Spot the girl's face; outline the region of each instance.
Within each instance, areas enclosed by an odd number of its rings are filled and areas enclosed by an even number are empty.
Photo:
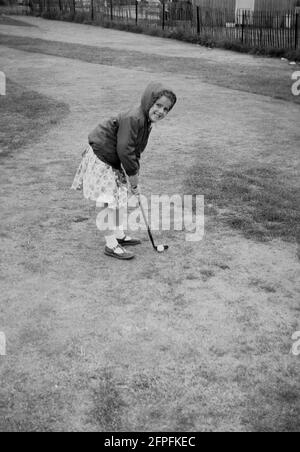
[[[161,96],[150,109],[149,112],[149,118],[152,123],[156,123],[162,119],[164,119],[169,112],[172,106],[172,103],[170,99],[165,96]]]

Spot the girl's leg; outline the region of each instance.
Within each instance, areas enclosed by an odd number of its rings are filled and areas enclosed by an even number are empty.
[[[123,246],[129,246],[140,245],[141,241],[138,239],[132,238],[124,232],[124,222],[125,208],[119,208],[116,213],[117,214],[116,219],[117,219],[116,223],[116,227],[115,236],[119,244]]]
[[[123,213],[121,209],[117,209],[107,208],[108,221],[109,221],[110,228],[109,232],[110,233],[105,236],[106,244],[109,248],[113,248],[117,246],[118,244],[117,238],[118,239],[120,239],[124,237],[124,231],[122,226],[123,224]]]
[[[130,259],[134,257],[134,255],[126,250],[119,244],[118,239],[121,239],[125,237],[123,226],[123,219],[124,211],[121,209],[110,208],[106,205],[97,216],[96,222],[97,228],[101,231],[106,231],[105,239],[106,243],[106,248],[105,253],[111,255],[115,257],[119,257],[123,259]]]

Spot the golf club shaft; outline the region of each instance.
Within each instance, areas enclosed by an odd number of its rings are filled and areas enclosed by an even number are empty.
[[[148,234],[151,242],[154,249],[156,249],[156,247],[153,238],[150,228],[150,227],[147,220],[144,209],[141,202],[140,197],[138,197],[138,200],[139,204],[144,220],[145,224],[147,228]]]

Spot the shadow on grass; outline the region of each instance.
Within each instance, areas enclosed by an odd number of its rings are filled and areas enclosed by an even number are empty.
[[[279,378],[275,385],[254,387],[253,396],[248,400],[247,409],[247,413],[242,418],[242,423],[248,426],[251,431],[260,432],[298,432],[300,428],[300,401],[298,388],[297,388]]]
[[[206,213],[235,229],[242,231],[246,237],[264,241],[280,238],[289,241],[299,240],[299,231],[300,217],[299,202],[300,196],[299,189],[289,186],[284,174],[272,168],[260,166],[256,167],[246,167],[239,165],[228,168],[214,167],[202,165],[193,169],[185,186],[189,193],[204,194],[207,206]]]
[[[6,96],[0,96],[0,164],[12,151],[17,150],[26,145],[37,140],[52,127],[58,124],[69,112],[69,108],[67,104],[53,100],[34,91],[28,91],[21,86],[8,79],[7,84]]]
[[[4,15],[1,14],[1,11],[0,14],[0,25],[4,25],[29,27],[33,27],[34,26],[30,24],[22,21],[20,20],[13,19]]]
[[[108,371],[104,371],[99,375],[95,386],[93,390],[93,396],[92,394],[94,408],[89,412],[89,421],[96,425],[100,431],[119,431],[122,427],[122,412],[126,405],[117,387],[112,374]]]

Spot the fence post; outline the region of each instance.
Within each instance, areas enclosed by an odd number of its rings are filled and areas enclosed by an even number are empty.
[[[241,23],[242,31],[242,36],[241,38],[243,44],[244,42],[244,28],[245,24],[244,21],[245,23],[244,10],[242,13],[242,25]]]
[[[298,38],[299,30],[298,32],[299,22],[299,15],[298,11],[296,11],[295,22],[295,50],[297,50],[298,46]]]
[[[165,0],[163,0],[162,11],[162,30],[166,29],[165,28]]]
[[[94,21],[94,0],[91,0],[90,9],[91,7],[91,21]]]
[[[113,0],[110,0],[110,11],[111,9],[110,14],[111,12],[110,16],[111,14],[111,21],[113,21]]]
[[[135,7],[136,11],[135,10],[136,14],[135,21],[137,26],[138,22],[138,1],[136,0],[135,5],[136,9]]]
[[[198,5],[196,10],[197,12],[197,34],[200,34],[200,9]]]
[[[264,13],[260,12],[260,42],[259,44],[262,48],[263,44],[263,14]]]

